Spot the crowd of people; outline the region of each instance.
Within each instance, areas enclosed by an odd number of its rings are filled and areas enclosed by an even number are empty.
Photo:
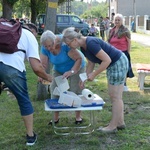
[[[109,17],[105,17],[107,18],[100,17],[99,22],[99,31],[95,25],[95,23],[91,23],[89,30],[88,28],[85,28],[81,29],[81,34],[84,36],[97,36],[98,34],[99,33],[100,33],[100,37],[103,38],[101,39],[107,41],[108,40],[109,32],[111,25],[111,20],[110,22]]]
[[[114,17],[114,27],[110,29],[110,21],[108,17],[104,18],[100,17],[100,34],[101,38],[97,37],[97,30],[92,23],[91,28],[81,30],[80,32],[73,27],[66,28],[61,35],[55,35],[51,30],[47,30],[41,35],[40,39],[41,49],[39,55],[38,48],[38,43],[36,38],[37,34],[37,29],[35,25],[31,23],[23,25],[29,29],[22,28],[22,33],[19,41],[17,45],[19,49],[25,49],[25,53],[18,51],[12,54],[8,54],[0,52],[0,82],[3,82],[11,91],[15,96],[17,100],[22,118],[23,118],[26,129],[26,133],[27,145],[34,145],[37,139],[37,136],[33,129],[33,114],[34,110],[29,97],[26,79],[26,70],[24,62],[27,58],[34,72],[38,77],[38,81],[46,80],[52,82],[50,89],[51,89],[51,99],[58,98],[53,93],[56,86],[55,77],[56,77],[61,75],[69,80],[70,88],[69,90],[77,94],[81,94],[82,88],[83,90],[87,82],[91,82],[101,73],[106,70],[106,74],[108,85],[108,92],[112,105],[112,116],[110,121],[106,127],[98,128],[98,131],[105,133],[115,133],[119,130],[125,129],[126,125],[124,119],[124,105],[122,95],[123,97],[124,86],[126,86],[126,77],[134,77],[131,66],[130,49],[131,38],[129,30],[123,25],[123,16],[117,13]],[[81,124],[83,121],[80,110],[75,113],[75,124]],[[79,74],[86,72],[88,79],[83,82],[79,79]],[[50,62],[53,66],[52,75],[45,73]],[[59,112],[55,112],[55,116],[54,119],[55,123],[59,123]],[[51,125],[52,121],[48,124]]]

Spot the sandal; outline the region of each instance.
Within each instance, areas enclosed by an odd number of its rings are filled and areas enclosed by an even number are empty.
[[[76,119],[75,124],[79,125],[79,123],[80,125],[83,121],[82,117],[81,120],[77,121]]]
[[[59,119],[56,121],[54,121],[55,124],[59,123]],[[48,125],[52,125],[52,119],[48,124]]]
[[[124,124],[116,127],[118,128],[116,129],[120,130],[124,130],[126,127],[126,125]]]

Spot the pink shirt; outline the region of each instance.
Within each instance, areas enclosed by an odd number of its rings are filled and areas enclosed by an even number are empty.
[[[120,38],[116,37],[118,36],[113,36],[110,40],[110,42],[109,43],[118,49],[122,51],[127,51],[128,49],[128,42],[125,36],[124,36]]]

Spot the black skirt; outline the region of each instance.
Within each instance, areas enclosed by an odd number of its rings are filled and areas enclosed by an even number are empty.
[[[129,64],[129,68],[127,74],[128,79],[129,78],[133,78],[134,76],[133,70],[132,69],[131,62],[130,53],[129,55],[128,51],[123,51],[123,52],[126,56],[128,59]]]

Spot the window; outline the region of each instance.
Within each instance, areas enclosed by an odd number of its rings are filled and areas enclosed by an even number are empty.
[[[68,23],[69,21],[69,17],[68,16],[64,16],[64,23]]]
[[[45,20],[45,15],[39,15],[37,21],[38,22],[40,23],[38,24],[43,24]]]
[[[69,21],[69,17],[67,16],[58,16],[58,23],[68,23]]]
[[[74,16],[71,17],[71,18],[73,22],[80,23],[81,21],[78,17]]]

